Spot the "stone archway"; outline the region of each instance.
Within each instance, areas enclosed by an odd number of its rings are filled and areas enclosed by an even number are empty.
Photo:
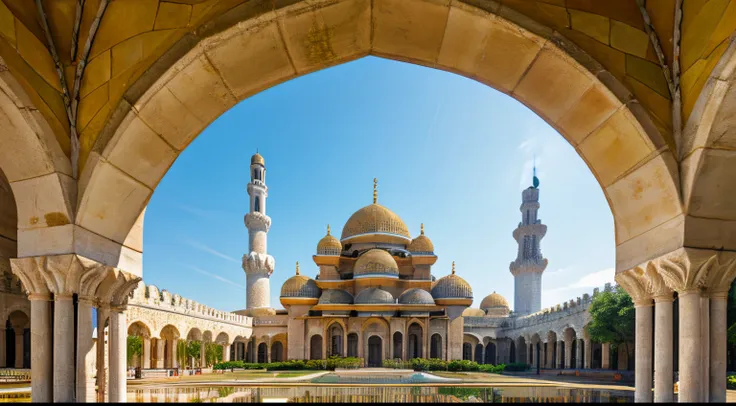
[[[443,7],[430,0],[414,1],[397,15],[384,8],[371,8],[368,0],[350,0],[290,6],[277,13],[246,21],[178,51],[182,57],[166,62],[169,69],[138,80],[136,94],[127,94],[114,119],[107,123],[106,132],[111,136],[99,138],[94,148],[96,159],[85,166],[83,178],[90,180],[81,187],[77,224],[122,245],[158,183],[178,154],[210,123],[238,101],[293,77],[370,54],[445,69],[480,81],[518,99],[559,130],[585,160],[600,183],[612,209],[616,227],[617,269],[627,269],[651,257],[652,245],[638,243],[651,237],[654,230],[681,214],[675,161],[647,116],[631,106],[632,96],[612,81],[614,93],[598,77],[601,67],[590,65],[590,58],[567,42],[562,47],[495,14],[459,2]],[[312,59],[303,47],[309,39],[303,17],[340,27],[331,43],[335,46],[325,59]],[[678,248],[673,229],[664,227],[656,233],[662,253]],[[284,37],[277,26],[289,27]],[[553,87],[547,79],[551,76],[558,78]],[[638,198],[632,200],[629,190],[636,190]]]

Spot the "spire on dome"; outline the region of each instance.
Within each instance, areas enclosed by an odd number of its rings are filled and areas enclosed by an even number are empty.
[[[452,264],[452,275],[454,275],[456,273],[455,268],[455,261],[453,261]]]
[[[424,225],[425,224],[421,223],[420,235],[424,235]]]
[[[536,157],[534,158],[533,171],[533,188],[538,188],[540,183],[539,180],[536,175]]]
[[[377,178],[374,178],[374,182],[373,199],[373,204],[376,204],[377,202]]]
[[[300,262],[296,261],[296,273],[294,274],[299,275],[300,275],[299,267],[299,263]]]
[[[330,227],[330,226],[328,223],[327,228],[327,233],[328,237],[330,234],[330,230],[331,232]]]

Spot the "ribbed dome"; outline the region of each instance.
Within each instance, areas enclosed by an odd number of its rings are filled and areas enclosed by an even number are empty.
[[[423,289],[417,288],[413,288],[408,290],[401,294],[398,300],[400,304],[410,304],[431,305],[435,304],[434,300],[429,292]]]
[[[282,298],[310,298],[315,299],[320,298],[321,290],[313,280],[307,276],[300,275],[298,261],[296,267],[296,275],[293,276],[286,280],[282,286],[280,296]]]
[[[344,225],[342,232],[341,241],[354,237],[363,235],[378,234],[401,237],[407,240],[411,238],[406,225],[400,217],[387,208],[377,203],[373,203],[360,209],[353,214]]]
[[[424,235],[424,226],[422,223],[421,227],[421,231],[420,235],[411,242],[407,248],[408,251],[412,253],[422,253],[431,254],[434,252],[434,248],[433,244],[429,238]]]
[[[345,290],[339,289],[330,289],[323,292],[319,299],[319,304],[353,304],[353,296]]]
[[[431,293],[434,299],[473,299],[472,289],[468,283],[462,278],[456,275],[453,262],[452,274],[441,278],[432,285]]]
[[[483,317],[485,316],[485,312],[483,310],[474,308],[468,308],[463,311],[462,316],[465,317]]]
[[[251,157],[251,165],[258,164],[265,166],[265,161],[263,157],[258,153],[257,153]]]
[[[360,278],[375,277],[398,278],[399,273],[397,263],[389,253],[380,249],[371,249],[360,256],[355,264],[353,274],[354,279]]]
[[[320,240],[317,247],[317,255],[332,255],[339,256],[342,250],[342,245],[339,240],[330,234],[330,229],[329,224],[327,230],[327,235]]]
[[[361,291],[355,298],[355,304],[394,304],[395,301],[392,295],[388,292],[379,288],[369,288]]]
[[[494,291],[493,293],[485,297],[482,301],[480,307],[482,309],[486,309],[498,307],[502,307],[509,308],[508,301],[502,296]]]

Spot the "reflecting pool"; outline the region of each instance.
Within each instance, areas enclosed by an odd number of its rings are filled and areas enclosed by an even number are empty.
[[[284,402],[311,403],[328,403],[343,402],[366,403],[407,402],[433,402],[448,403],[453,402],[502,403],[533,402],[559,402],[626,403],[633,402],[633,391],[625,391],[567,387],[543,386],[506,386],[450,385],[427,384],[419,386],[409,384],[405,385],[371,385],[327,384],[320,385],[302,384],[287,385],[239,386],[181,386],[153,387],[129,389],[128,402],[232,402],[255,403]]]

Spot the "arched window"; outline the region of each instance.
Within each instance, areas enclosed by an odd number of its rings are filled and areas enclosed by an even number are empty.
[[[485,352],[485,363],[495,365],[496,363],[496,345],[493,343],[489,343],[486,345]]]
[[[469,343],[465,342],[464,344],[463,342],[463,360],[472,360],[472,345]]]
[[[431,338],[430,358],[435,358],[442,359],[442,338],[440,334],[434,334]]]
[[[260,197],[258,196],[255,197],[254,206],[254,211],[256,212],[260,212]]]
[[[479,364],[483,364],[483,345],[480,343],[476,345],[475,354],[475,359],[474,361]]]
[[[358,355],[358,335],[355,333],[350,333],[347,338],[348,344],[348,357],[357,357]]]
[[[258,346],[258,356],[257,354],[258,359],[257,363],[266,363],[268,362],[267,357],[267,347],[266,343],[260,343]]]
[[[407,357],[408,359],[417,358],[422,358],[423,356],[422,346],[423,340],[423,334],[422,327],[416,323],[412,323],[409,327],[408,332],[408,340]]]
[[[284,360],[283,353],[283,345],[281,342],[277,341],[272,344],[271,353],[271,362],[280,362]]]
[[[330,326],[329,333],[330,340],[329,355],[327,356],[333,356],[335,355],[339,356],[343,356],[343,329],[339,324],[335,323]]]
[[[313,335],[310,340],[310,360],[318,360],[322,359],[322,335]]]
[[[394,333],[393,338],[393,358],[396,359],[403,359],[402,351],[403,343],[403,337],[401,333],[397,331],[397,332]]]

